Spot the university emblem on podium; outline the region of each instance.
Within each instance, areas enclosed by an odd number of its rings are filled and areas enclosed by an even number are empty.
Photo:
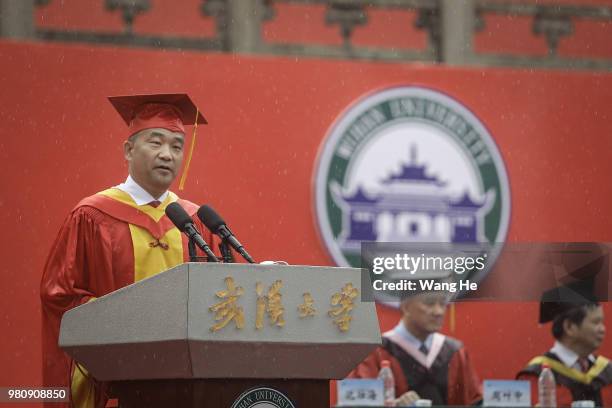
[[[231,408],[296,408],[295,406],[289,398],[281,392],[271,387],[257,387],[248,390],[241,394],[234,402],[231,406]]]
[[[387,89],[368,95],[346,110],[334,123],[324,141],[320,151],[314,177],[314,192],[317,222],[324,245],[337,265],[359,267],[361,243],[365,241],[384,242],[492,244],[505,241],[510,219],[510,194],[508,178],[502,158],[492,137],[478,118],[461,103],[445,94],[428,88],[407,86]],[[480,280],[484,276],[474,276],[469,279]]]

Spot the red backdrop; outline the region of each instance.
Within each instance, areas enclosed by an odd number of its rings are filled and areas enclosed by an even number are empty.
[[[423,85],[441,90],[466,104],[489,128],[506,163],[513,197],[509,241],[612,241],[612,219],[608,211],[612,197],[612,140],[611,136],[612,74],[528,70],[432,67],[413,64],[329,61],[313,59],[251,57],[229,55],[0,42],[0,80],[4,87],[0,95],[0,159],[6,175],[0,179],[0,253],[4,260],[0,277],[0,303],[3,334],[0,355],[0,386],[40,384],[40,311],[38,285],[45,256],[63,219],[80,198],[120,182],[127,176],[121,146],[126,134],[124,124],[104,97],[119,94],[188,91],[211,123],[200,129],[195,156],[183,196],[199,203],[210,203],[219,210],[257,259],[283,259],[295,264],[328,265],[332,263],[318,237],[313,214],[312,177],[317,151],[331,123],[351,102],[372,90],[398,84]],[[551,346],[550,328],[536,325],[536,304],[498,303],[458,304],[455,335],[465,341],[482,378],[510,378],[533,355]],[[398,318],[394,311],[379,309],[382,329],[389,329]],[[603,354],[612,354],[612,335],[602,347]],[[612,324],[612,309],[605,304],[608,324]]]

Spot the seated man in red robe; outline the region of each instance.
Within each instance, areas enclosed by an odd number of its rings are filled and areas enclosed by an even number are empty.
[[[437,333],[442,326],[447,305],[447,294],[438,292],[427,292],[417,294],[402,301],[401,306],[402,318],[395,328],[383,334],[383,343],[354,370],[349,374],[349,378],[376,378],[383,360],[389,360],[394,376],[395,385],[396,405],[407,406],[419,399],[430,399],[433,405],[470,405],[479,403],[482,399],[481,385],[463,345],[459,340]]]
[[[126,182],[83,199],[68,215],[52,247],[45,266],[41,283],[43,354],[43,384],[52,387],[70,387],[70,407],[104,407],[106,400],[104,385],[94,380],[85,369],[72,361],[58,346],[59,327],[63,312],[140,280],[161,272],[188,260],[187,240],[165,215],[165,209],[171,202],[177,202],[193,217],[198,208],[195,204],[179,198],[168,189],[181,168],[185,141],[185,125],[207,123],[187,95],[142,95],[111,98],[111,102],[129,126],[128,138],[124,143],[124,155],[128,165],[128,176]],[[206,240],[215,248],[212,237],[195,217],[196,224]],[[61,406],[54,402],[53,407]]]
[[[594,401],[595,406],[612,406],[612,365],[605,357],[593,355],[604,339],[605,332],[603,311],[593,294],[592,281],[585,280],[577,282],[547,291],[542,296],[540,307],[540,323],[552,322],[552,334],[555,339],[553,347],[542,355],[534,358],[517,375],[517,379],[531,380],[532,402],[537,404],[538,378],[544,365],[549,366],[553,372],[557,387],[556,398],[558,407],[569,407],[573,401],[586,400]]]

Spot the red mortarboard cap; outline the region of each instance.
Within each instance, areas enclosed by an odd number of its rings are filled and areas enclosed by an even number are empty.
[[[145,129],[156,128],[163,128],[175,132],[185,133],[184,125],[203,124],[207,124],[206,120],[192,101],[187,94],[156,94],[154,95],[140,95],[120,96],[108,97],[109,100],[127,124],[129,128],[129,136]]]
[[[546,323],[554,320],[559,315],[575,308],[590,305],[598,305],[598,300],[594,293],[594,283],[592,279],[583,279],[572,283],[548,290],[542,294],[540,305],[540,310],[539,323]]]

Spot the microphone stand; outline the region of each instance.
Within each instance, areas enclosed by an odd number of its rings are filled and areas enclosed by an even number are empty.
[[[232,253],[230,246],[227,241],[226,239],[222,239],[221,243],[219,245],[219,249],[223,259],[224,264],[225,263],[235,263],[235,259]]]
[[[207,263],[208,262],[213,262],[209,257],[205,256],[198,256],[196,250],[196,245],[194,240],[190,238],[188,244],[188,249],[190,262],[202,262],[203,258],[206,258]],[[225,258],[224,256],[224,260],[225,262]]]
[[[188,247],[189,256],[190,262],[198,262],[196,251],[196,247],[195,243],[193,239],[189,238]]]

